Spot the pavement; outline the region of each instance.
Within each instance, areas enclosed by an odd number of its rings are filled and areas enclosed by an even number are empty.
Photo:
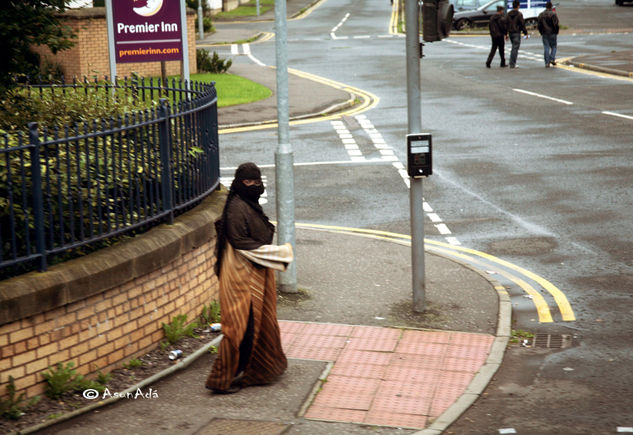
[[[511,308],[508,294],[489,272],[450,253],[450,247],[439,250],[427,243],[425,261],[425,312],[416,314],[412,309],[410,246],[407,238],[370,231],[308,226],[298,226],[296,246],[298,294],[279,294],[278,313],[284,350],[289,359],[288,371],[273,385],[246,388],[233,395],[212,395],[203,385],[214,357],[204,349],[180,362],[179,369],[139,383],[144,393],[153,391],[157,394],[148,399],[122,399],[108,405],[81,412],[74,418],[40,429],[38,433],[73,434],[112,433],[159,434],[365,434],[440,434],[477,400],[500,365],[510,338]],[[304,77],[290,75],[291,117],[303,117],[340,110],[349,104],[350,93]],[[219,111],[220,124],[225,127],[272,122],[276,117],[275,96],[261,102]],[[272,12],[266,12],[258,20],[245,23],[215,23],[217,31],[198,43],[202,46],[247,39],[271,28]],[[632,52],[585,56],[568,60],[571,65],[629,77],[633,69]],[[230,71],[274,88],[275,69],[256,65],[236,64]],[[289,17],[303,9],[309,0],[287,0]]]

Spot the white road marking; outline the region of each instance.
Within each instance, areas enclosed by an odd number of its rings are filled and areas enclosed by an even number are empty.
[[[607,111],[602,111],[602,114],[612,116],[618,117],[626,119],[633,120],[633,116],[625,115],[613,112]]]
[[[513,88],[513,91],[533,96],[557,102],[568,105],[573,105],[574,103],[572,102],[556,98],[541,94],[536,93],[529,91],[521,89]]]
[[[231,44],[231,54],[236,55],[240,54],[239,53],[238,45],[236,44]]]

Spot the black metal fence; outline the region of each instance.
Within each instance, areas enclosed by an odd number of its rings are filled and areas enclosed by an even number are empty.
[[[163,222],[171,223],[176,215],[198,203],[219,186],[219,168],[217,106],[217,94],[213,84],[135,80],[123,82],[114,87],[108,83],[54,85],[42,86],[28,96],[36,99],[51,91],[84,92],[86,86],[101,94],[100,98],[113,98],[120,92],[143,101],[160,100],[160,104],[146,110],[135,111],[116,118],[96,120],[59,128],[49,128],[32,123],[28,125],[28,133],[0,134],[0,272],[17,267],[23,271],[31,269],[45,270],[50,257],[82,249],[86,246]]]

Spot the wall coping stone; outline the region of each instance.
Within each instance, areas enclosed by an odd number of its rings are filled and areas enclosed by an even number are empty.
[[[216,191],[202,201],[200,205],[178,217],[172,225],[163,224],[133,238],[82,257],[52,266],[45,272],[32,272],[5,280],[0,282],[0,325],[5,324],[57,308],[98,294],[156,270],[215,237],[215,227],[213,223],[220,218],[227,195],[227,190]]]
[[[99,18],[106,18],[106,7],[91,7],[89,8],[68,9],[64,11],[59,13],[58,16],[70,19]],[[190,8],[186,6],[186,15],[193,15],[198,13]]]

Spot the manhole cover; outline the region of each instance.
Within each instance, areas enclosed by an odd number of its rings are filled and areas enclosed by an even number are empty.
[[[231,434],[256,435],[279,435],[287,429],[288,425],[283,423],[266,421],[240,420],[226,419],[215,418],[211,420],[208,424],[196,433],[196,435],[227,435]]]
[[[571,335],[561,334],[540,334],[536,333],[532,343],[532,347],[537,348],[566,348],[571,346],[572,340]]]

